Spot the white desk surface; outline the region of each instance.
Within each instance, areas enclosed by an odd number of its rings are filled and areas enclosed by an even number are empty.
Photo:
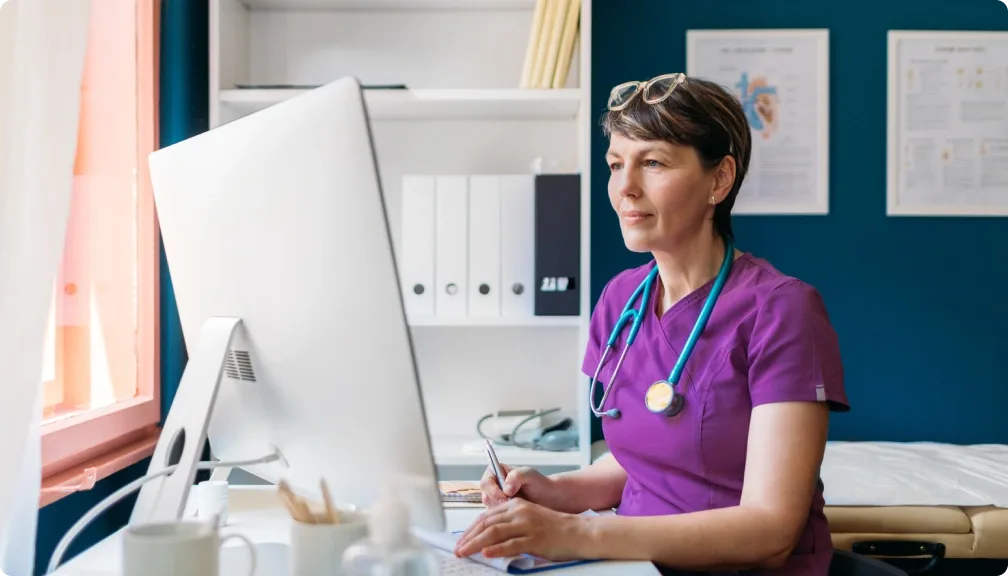
[[[284,576],[287,572],[285,549],[289,539],[289,516],[276,497],[274,486],[251,486],[232,486],[229,491],[229,510],[228,525],[222,529],[222,534],[239,533],[250,538],[257,546],[257,565],[256,576]],[[62,565],[52,574],[60,576],[117,576],[121,574],[120,564],[121,548],[120,532],[116,532]],[[598,562],[549,571],[550,575],[595,576],[617,575],[625,576],[658,576],[658,570],[649,562]],[[248,552],[239,540],[228,540],[222,551],[220,576],[248,576]],[[482,510],[478,508],[448,508],[446,512],[447,529],[451,531],[465,529]]]

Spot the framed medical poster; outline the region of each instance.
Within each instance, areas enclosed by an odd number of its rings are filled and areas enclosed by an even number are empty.
[[[1008,216],[1008,32],[888,31],[887,144],[887,215],[895,216]]]
[[[731,90],[741,101],[752,130],[752,152],[749,168],[733,209],[734,214],[828,214],[829,207],[829,31],[817,30],[687,30],[687,75],[715,81]]]

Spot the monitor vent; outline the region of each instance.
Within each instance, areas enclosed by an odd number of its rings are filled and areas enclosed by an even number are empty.
[[[248,351],[230,349],[225,364],[225,374],[232,379],[255,382],[256,378],[252,366],[249,353]]]

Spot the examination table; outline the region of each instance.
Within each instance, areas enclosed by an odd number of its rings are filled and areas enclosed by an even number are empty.
[[[821,473],[825,488],[826,512],[835,548],[879,556],[911,556],[956,559],[1008,560],[1008,445],[959,445],[925,442],[906,443],[886,442],[830,442],[827,446]]]
[[[899,557],[1008,560],[1008,445],[975,445],[965,446],[925,442],[906,443],[886,442],[828,442],[821,473],[828,518],[834,546],[839,549],[880,557]],[[593,461],[607,453],[604,441],[592,445]]]

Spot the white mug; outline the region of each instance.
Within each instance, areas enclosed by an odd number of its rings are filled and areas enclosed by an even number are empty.
[[[186,521],[153,523],[128,526],[123,533],[122,550],[123,576],[219,576],[219,550],[225,542],[233,538],[241,540],[248,548],[251,559],[249,576],[254,576],[256,567],[255,547],[252,541],[243,535],[231,534],[221,538],[217,529],[217,523],[212,519],[208,521]]]

